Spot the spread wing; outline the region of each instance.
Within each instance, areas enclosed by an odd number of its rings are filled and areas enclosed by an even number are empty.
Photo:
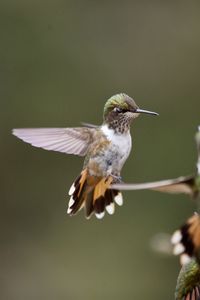
[[[51,150],[65,153],[78,155],[81,156],[85,156],[91,141],[94,129],[90,128],[79,127],[75,128],[31,128],[17,129],[13,129],[12,133],[19,138],[28,143],[36,147],[39,147],[47,150]]]
[[[147,189],[152,190],[169,193],[183,193],[191,195],[193,195],[194,177],[195,176],[188,176],[182,177],[184,176],[173,179],[159,181],[146,183],[130,184],[122,183],[114,184],[113,183],[112,188],[122,190],[143,190]]]

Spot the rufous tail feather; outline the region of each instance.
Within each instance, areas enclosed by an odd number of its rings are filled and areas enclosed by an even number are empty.
[[[199,214],[195,213],[194,214],[194,215],[187,220],[187,221],[179,230],[175,231],[173,235],[171,240],[173,245],[174,245],[174,251],[173,251],[175,255],[180,255],[180,261],[182,265],[186,264],[190,261],[192,257],[196,258],[197,261],[200,262],[200,218]]]
[[[90,218],[94,212],[98,219],[102,219],[104,216],[106,211],[111,215],[115,212],[115,203],[121,206],[123,204],[123,200],[121,192],[115,189],[109,189],[113,181],[113,177],[111,175],[106,177],[97,177],[89,175],[87,169],[84,169],[74,182],[69,190],[70,200],[69,200],[67,213],[72,216],[74,215],[84,207],[85,211],[86,218]]]

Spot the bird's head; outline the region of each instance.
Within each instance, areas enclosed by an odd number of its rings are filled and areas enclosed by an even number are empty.
[[[115,129],[117,127],[123,127],[129,128],[130,125],[133,120],[134,119],[139,116],[140,113],[152,114],[153,115],[158,115],[157,113],[145,110],[139,108],[133,99],[127,95],[123,93],[121,93],[115,95],[108,99],[104,107],[104,113],[103,115],[104,119],[104,123],[108,124],[111,127]]]

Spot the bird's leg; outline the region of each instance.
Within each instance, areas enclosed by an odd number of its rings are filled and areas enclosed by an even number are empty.
[[[113,175],[115,174],[110,174],[114,179],[114,183],[122,183],[122,177],[121,176]]]

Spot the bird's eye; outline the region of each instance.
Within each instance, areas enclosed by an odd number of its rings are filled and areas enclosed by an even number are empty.
[[[124,110],[120,109],[122,108],[116,107],[114,109],[115,112],[120,113]]]

